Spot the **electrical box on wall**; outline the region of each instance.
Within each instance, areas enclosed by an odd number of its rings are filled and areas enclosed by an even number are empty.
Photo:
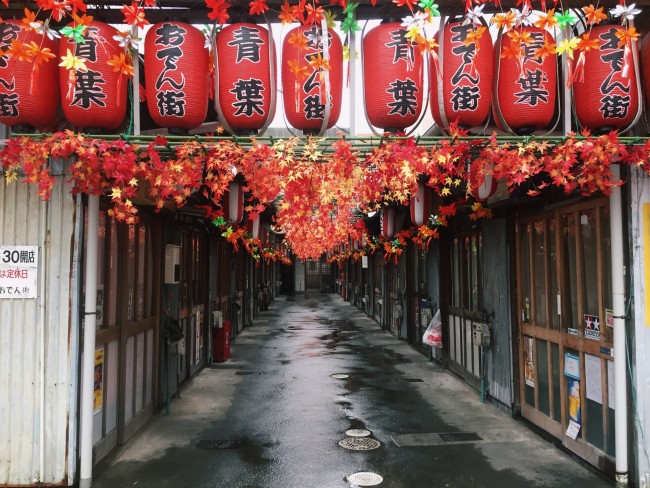
[[[166,245],[165,250],[164,284],[172,284],[180,282],[180,246],[174,245]]]

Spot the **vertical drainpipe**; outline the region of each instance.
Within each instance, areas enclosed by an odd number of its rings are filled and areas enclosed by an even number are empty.
[[[349,133],[350,137],[356,137],[356,99],[357,101],[356,92],[356,33],[353,28],[350,32],[349,47],[349,78],[348,82],[349,88],[349,103],[350,109],[349,122]],[[352,13],[353,17],[355,16],[354,10]]]
[[[83,348],[81,401],[80,452],[80,481],[79,488],[90,488],[92,484],[93,450],[93,408],[94,386],[94,356],[96,336],[96,302],[97,280],[98,227],[99,196],[88,196],[87,234],[85,272],[84,334]]]
[[[615,447],[616,457],[615,461],[617,486],[628,486],[628,463],[627,374],[626,362],[627,358],[625,311],[625,270],[623,256],[624,247],[623,242],[622,207],[620,187],[614,185],[610,199],[611,266],[612,277],[614,354],[615,399]],[[616,181],[620,181],[620,164],[611,164],[612,175]]]

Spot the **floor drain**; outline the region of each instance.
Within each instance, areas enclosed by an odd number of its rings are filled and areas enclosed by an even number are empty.
[[[423,380],[419,378],[408,378],[404,380],[404,381],[412,383],[421,382],[423,382]]]
[[[367,486],[377,486],[383,482],[383,478],[379,475],[375,473],[369,472],[359,472],[351,475],[347,477],[348,483],[352,486],[366,487]]]
[[[335,379],[345,379],[349,378],[349,375],[347,374],[338,373],[336,374],[332,374],[331,377]]]
[[[341,447],[350,450],[362,451],[373,450],[379,448],[381,444],[377,440],[365,437],[349,437],[339,441],[338,444]]]
[[[443,441],[449,442],[472,441],[479,441],[483,439],[476,433],[472,432],[458,432],[456,433],[440,433],[438,434]]]
[[[371,432],[365,429],[349,429],[351,430],[347,430],[345,434],[350,437],[367,437],[371,435]]]
[[[196,446],[197,449],[206,450],[234,449],[241,446],[241,442],[234,440],[200,440]]]

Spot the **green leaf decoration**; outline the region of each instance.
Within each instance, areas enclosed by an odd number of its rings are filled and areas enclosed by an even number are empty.
[[[343,11],[343,12],[348,14],[349,15],[353,13],[359,5],[359,3],[357,3],[349,2],[346,7]]]
[[[357,22],[352,14],[348,13],[345,19],[341,24],[340,28],[344,33],[349,34],[352,32],[357,32],[361,30]]]
[[[226,225],[226,221],[225,221],[224,217],[220,216],[212,221],[213,225],[220,227]]]
[[[326,10],[324,15],[325,15],[326,24],[329,29],[334,29],[335,27],[335,22],[337,15],[336,13],[330,10]]]
[[[563,27],[570,26],[576,23],[578,19],[572,15],[570,11],[562,13],[556,12],[554,16],[559,25]]]
[[[79,25],[73,28],[67,26],[61,29],[60,32],[62,35],[67,37],[71,39],[77,43],[85,43],[85,38],[82,36],[87,26]]]

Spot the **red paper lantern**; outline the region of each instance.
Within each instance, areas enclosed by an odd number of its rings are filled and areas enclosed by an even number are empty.
[[[289,124],[297,129],[312,132],[321,130],[324,122],[325,112],[324,100],[329,86],[330,100],[330,110],[327,128],[333,127],[338,120],[341,111],[343,78],[343,57],[341,40],[333,30],[327,30],[327,46],[329,58],[329,70],[319,65],[320,59],[325,59],[322,29],[316,26],[299,26],[290,31],[283,42],[282,57],[282,80],[284,108]],[[297,74],[306,71],[308,75],[304,78]],[[303,37],[304,42],[294,41]],[[303,48],[299,47],[302,42]]]
[[[84,60],[87,70],[73,72],[61,66],[60,71],[60,86],[63,112],[68,121],[79,128],[98,128],[110,130],[118,129],[126,116],[128,81],[120,72],[116,72],[107,62],[125,52],[113,38],[119,33],[113,26],[97,21],[91,21],[84,34],[85,43],[75,43],[72,39],[65,37],[60,40],[60,56],[66,56],[69,52]]]
[[[274,98],[275,78],[275,62],[270,59],[269,35],[267,29],[251,23],[239,23],[227,26],[218,33],[216,41],[218,91],[215,100],[215,107],[233,132],[248,131],[256,131],[263,128],[273,117],[275,110]]]
[[[242,187],[240,183],[236,181],[230,181],[228,189],[222,196],[222,206],[224,217],[229,223],[234,224],[240,223],[243,217],[243,196]]]
[[[397,213],[395,207],[385,207],[381,209],[380,218],[381,234],[384,238],[389,239],[393,237],[395,233],[396,223],[396,219]]]
[[[56,121],[59,105],[58,63],[55,59],[39,64],[35,64],[30,60],[20,61],[4,54],[0,59],[0,123],[10,126],[22,124],[41,129],[49,128]],[[0,50],[5,51],[15,41],[19,41],[24,45],[36,44],[41,49],[49,49],[55,56],[58,52],[58,42],[37,33],[32,29],[24,29],[22,22],[15,20],[8,20],[0,23]]]
[[[203,33],[191,25],[174,21],[157,23],[151,27],[145,36],[145,73],[148,110],[155,123],[161,127],[191,129],[198,127],[205,121],[208,105],[208,79],[209,57]]]
[[[553,44],[553,38],[547,31],[531,26],[525,26],[512,30],[520,35],[528,34],[532,40],[527,44],[521,41],[515,41],[514,49],[519,49],[522,55],[512,57],[509,53],[513,50],[512,39],[506,34],[501,34],[499,43],[500,49],[493,88],[493,106],[496,123],[501,129],[521,135],[528,134],[546,127],[550,124],[554,114],[557,96],[557,56],[553,54],[535,58],[536,51],[546,43]]]
[[[254,239],[258,237],[260,232],[260,218],[259,214],[249,214],[248,216],[247,229],[249,233]]]
[[[438,68],[432,60],[429,67],[431,109],[434,120],[440,127],[448,127],[450,123],[456,121],[463,127],[477,127],[484,123],[490,112],[493,71],[493,49],[491,37],[487,29],[478,41],[467,44],[464,43],[477,27],[472,24],[464,25],[460,22],[454,22],[446,25],[441,34],[436,36],[436,40],[441,47],[436,49],[438,56]]]
[[[428,221],[431,214],[431,192],[425,184],[419,184],[417,192],[410,198],[410,210],[411,220],[414,225],[421,226],[425,224]]]
[[[469,192],[474,199],[478,201],[487,201],[487,199],[495,193],[498,183],[491,173],[485,172],[481,175],[478,170],[478,166],[470,163],[470,187]]]
[[[413,125],[418,119],[422,108],[423,89],[422,58],[420,51],[413,46],[406,37],[407,31],[400,27],[400,23],[385,23],[374,28],[363,38],[363,65],[365,106],[368,119],[371,124],[382,129],[397,130]]]
[[[576,116],[580,125],[594,132],[602,133],[626,128],[634,122],[641,108],[639,88],[637,84],[637,67],[630,49],[618,46],[619,39],[615,34],[626,29],[617,25],[593,26],[589,39],[597,40],[600,47],[580,54],[584,59],[584,78],[575,80],[573,86],[573,92]],[[636,49],[635,42],[632,49]]]

